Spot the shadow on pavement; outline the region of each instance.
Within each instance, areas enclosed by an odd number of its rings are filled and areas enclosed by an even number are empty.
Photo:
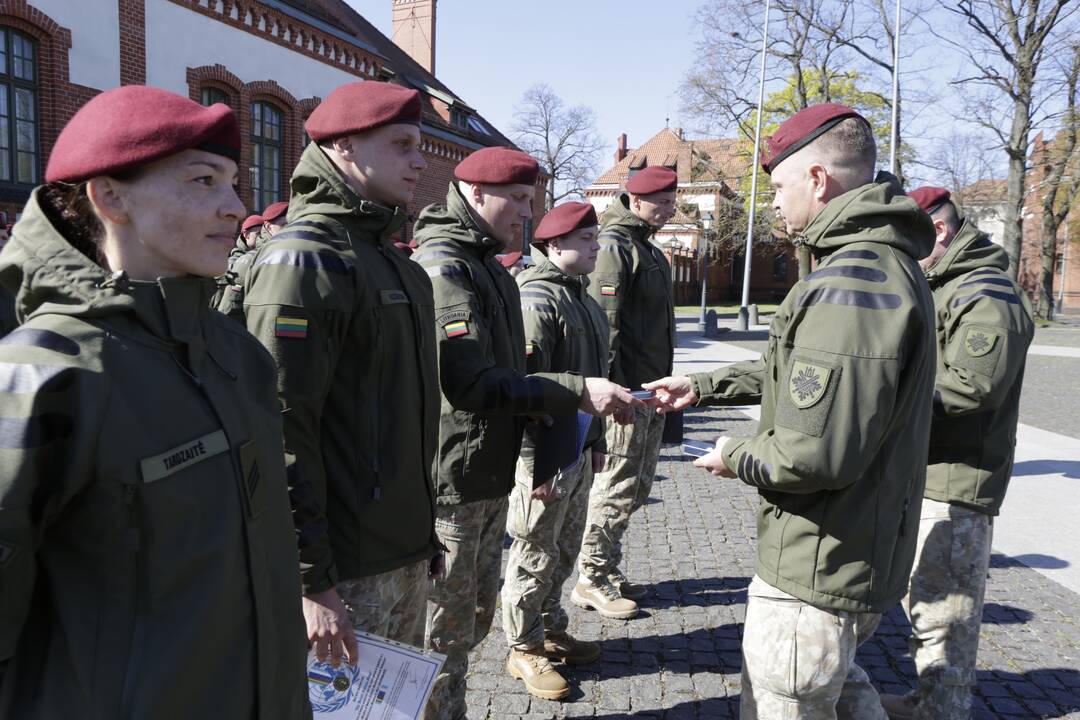
[[[602,656],[595,664],[579,666],[562,666],[560,670],[575,689],[583,682],[598,682],[611,679],[645,676],[654,676],[659,673],[682,675],[697,673],[716,673],[729,675],[741,673],[741,647],[742,623],[732,623],[716,627],[669,634],[627,638],[613,638],[600,641]]]
[[[1015,464],[1012,471],[1014,477],[1037,475],[1045,475],[1060,474],[1069,479],[1080,479],[1080,461],[1049,459],[1044,460],[1035,460],[1023,461]]]
[[[1061,569],[1069,566],[1069,562],[1063,559],[1048,555],[1036,553],[1023,554],[1015,556],[1007,556],[996,553],[991,558],[990,568],[1006,568],[1023,567],[1035,569]]]
[[[751,579],[750,577],[731,577],[715,578],[696,578],[664,581],[648,586],[649,595],[637,603],[644,610],[693,606],[704,607],[718,605],[745,604],[747,596],[746,591]]]
[[[1028,610],[1008,605],[1004,605],[997,603],[984,603],[982,623],[987,624],[1025,624],[1034,618],[1034,613]]]

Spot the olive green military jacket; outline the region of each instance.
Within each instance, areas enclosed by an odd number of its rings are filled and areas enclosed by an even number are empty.
[[[821,261],[818,268],[796,284],[779,307],[771,325],[768,349],[761,359],[691,376],[701,405],[761,403],[761,421],[755,438],[730,440],[724,447],[724,460],[742,481],[759,488],[757,575],[770,584],[815,606],[853,612],[884,612],[905,593],[913,558],[925,479],[935,358],[933,300],[917,260],[929,254],[935,238],[931,221],[901,189],[893,176],[880,172],[876,181],[832,199],[799,237]]]
[[[244,322],[243,309],[243,294],[247,276],[258,247],[266,240],[262,231],[254,247],[249,246],[242,236],[238,240],[228,256],[226,273],[218,281],[218,286],[211,303],[218,311],[242,323]]]
[[[1033,338],[1034,326],[1029,300],[1007,272],[1007,254],[967,220],[939,261],[925,274],[933,293],[937,322],[937,366],[925,496],[938,501],[956,503],[996,516],[1001,508],[1011,474],[1022,384],[1028,347]]]
[[[244,310],[248,329],[268,348],[278,364],[278,393],[284,416],[285,455],[299,539],[305,595],[325,590],[337,582],[391,571],[432,556],[436,547],[431,466],[435,451],[439,405],[431,287],[426,274],[393,246],[390,237],[403,222],[403,214],[362,199],[348,185],[319,146],[309,143],[291,179],[292,192],[286,226],[257,250],[244,287]]]
[[[443,396],[435,474],[439,504],[451,505],[506,496],[513,487],[515,465],[527,416],[576,413],[585,384],[579,375],[568,372],[526,374],[525,341],[518,286],[494,256],[503,246],[478,227],[455,183],[451,183],[445,204],[430,205],[422,211],[414,231],[418,247],[412,258],[425,269],[433,284],[435,299],[435,330],[439,351],[439,379]]]
[[[519,274],[516,279],[520,292],[525,338],[526,366],[529,373],[560,372],[575,372],[584,377],[606,377],[608,370],[608,324],[603,312],[587,291],[590,279],[586,276],[569,276],[540,253],[537,264]],[[585,441],[585,447],[601,452],[606,452],[603,418],[594,418]],[[527,427],[520,456],[531,473],[535,443],[532,438],[533,425]]]
[[[305,676],[306,636],[300,605],[300,584],[282,453],[280,415],[274,395],[274,366],[268,354],[244,329],[208,308],[212,279],[174,278],[138,283],[108,272],[70,246],[39,207],[36,190],[0,259],[0,284],[16,295],[21,326],[0,341],[0,637],[0,661],[9,663],[0,685],[0,717],[25,719],[88,718],[177,720],[218,717],[288,720],[310,717]]]
[[[623,192],[602,214],[599,238],[600,250],[596,268],[591,275],[589,292],[605,312],[610,326],[609,351],[611,380],[633,390],[638,390],[642,384],[671,374],[676,340],[671,269],[661,249],[649,240],[656,231],[629,210],[629,196]]]

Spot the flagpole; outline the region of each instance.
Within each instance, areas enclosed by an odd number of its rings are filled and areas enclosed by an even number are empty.
[[[756,124],[752,160],[752,179],[750,195],[750,206],[748,214],[748,223],[744,255],[743,283],[740,307],[737,320],[737,330],[746,332],[749,328],[749,312],[748,307],[754,221],[755,223],[759,151],[763,109],[766,58],[767,54],[768,30],[771,0],[766,0],[760,68]]]
[[[898,172],[897,142],[898,132],[897,126],[898,120],[899,74],[900,34],[901,0],[896,0],[893,45],[894,43],[892,89],[892,107],[890,149],[890,170],[895,176]]]

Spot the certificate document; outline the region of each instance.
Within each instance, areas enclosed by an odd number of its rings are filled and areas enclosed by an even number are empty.
[[[316,660],[313,650],[309,655],[307,669],[309,697],[315,718],[322,720],[416,720],[420,718],[438,673],[446,659],[444,655],[428,652],[367,633],[357,632],[358,660],[355,667],[344,662],[337,667]]]

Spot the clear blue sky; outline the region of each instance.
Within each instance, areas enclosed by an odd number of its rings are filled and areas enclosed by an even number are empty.
[[[677,87],[685,70],[692,62],[697,35],[692,19],[699,0],[669,0],[659,3],[636,0],[547,0],[543,2],[523,2],[519,0],[440,0],[437,7],[437,75],[445,84],[505,133],[509,134],[515,108],[524,90],[538,82],[548,83],[568,105],[586,104],[596,111],[598,129],[607,146],[601,164],[605,169],[611,161],[617,136],[626,131],[632,148],[662,129],[669,112],[672,127],[684,125],[679,119]],[[392,35],[390,0],[349,0],[350,4],[387,36]]]
[[[501,130],[510,135],[514,109],[525,89],[538,82],[548,83],[568,105],[586,104],[596,111],[598,129],[606,144],[600,169],[610,166],[617,136],[625,131],[633,148],[663,128],[668,117],[672,127],[685,127],[692,137],[693,122],[680,116],[678,87],[684,73],[694,63],[696,44],[700,34],[693,17],[702,0],[549,0],[542,2],[495,0],[439,0],[438,9],[436,73],[442,81]],[[903,38],[906,45],[918,51],[901,66],[928,69],[921,81],[933,83],[932,91],[951,96],[947,83],[957,68],[952,53],[929,35],[914,35]],[[906,140],[925,153],[947,129],[959,125],[948,113],[951,102],[925,105],[917,118],[907,117]],[[391,0],[347,0],[384,34],[391,36]],[[959,23],[952,17],[937,18],[946,29]]]

